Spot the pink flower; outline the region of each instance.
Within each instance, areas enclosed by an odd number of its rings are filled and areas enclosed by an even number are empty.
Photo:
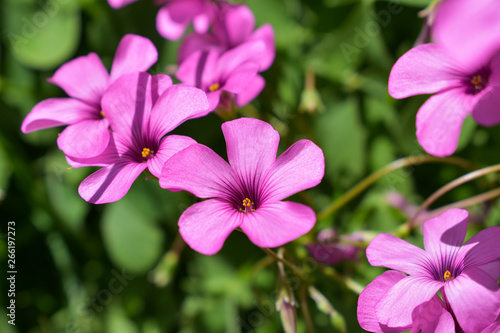
[[[122,8],[123,7],[131,3],[138,1],[139,0],[108,0],[109,5],[113,8],[116,9]]]
[[[210,255],[217,253],[230,233],[239,226],[255,245],[262,247],[277,247],[293,240],[308,232],[314,226],[316,218],[314,211],[305,205],[281,200],[293,194],[319,184],[324,174],[324,157],[321,149],[309,140],[301,140],[295,143],[276,160],[276,156],[280,135],[267,123],[253,118],[242,118],[222,124],[222,128],[226,141],[229,164],[209,148],[200,144],[194,144],[176,154],[165,163],[160,179],[160,186],[173,191],[186,190],[201,198],[211,198],[190,206],[181,216],[179,222],[180,233],[186,242],[195,250],[203,254]]]
[[[71,98],[50,98],[38,103],[26,117],[23,122],[21,129],[25,133],[63,125],[71,125],[64,129],[58,139],[58,146],[65,154],[75,157],[92,157],[102,153],[108,144],[110,138],[109,123],[101,105],[101,99],[108,86],[121,76],[125,74],[146,70],[157,61],[157,52],[155,47],[149,39],[136,35],[128,34],[123,37],[118,46],[112,65],[111,73],[109,75],[98,56],[94,53],[79,57],[61,66],[48,81],[59,86],[68,94]]]
[[[156,16],[156,28],[161,36],[169,40],[176,40],[181,38],[188,26],[192,22],[196,32],[201,33],[207,32],[218,12],[218,7],[224,5],[226,1],[224,0],[213,1],[209,0],[158,0],[157,3],[163,5]]]
[[[464,120],[469,113],[480,124],[484,126],[490,126],[500,123],[500,113],[497,106],[500,102],[500,52],[486,62],[473,66],[469,66],[457,60],[454,55],[447,53],[445,48],[436,44],[425,44],[414,48],[403,55],[392,68],[389,79],[389,92],[392,97],[399,98],[422,94],[434,94],[421,107],[417,114],[416,125],[418,142],[430,154],[441,157],[453,154],[457,147],[461,129]],[[477,50],[479,55],[482,50]]]
[[[267,70],[273,63],[275,56],[275,50],[274,31],[271,25],[265,24],[255,30],[255,19],[251,10],[246,5],[232,5],[226,4],[219,7],[218,14],[213,25],[213,33],[192,33],[188,35],[179,48],[178,63],[182,63],[186,59],[192,54],[198,51],[216,50],[221,53],[237,47],[248,42],[260,42],[265,45],[259,51],[255,50],[251,53],[247,55],[248,60],[259,64],[259,72]]]
[[[222,91],[228,92],[231,99],[234,97],[237,106],[241,107],[247,104],[261,92],[265,84],[264,79],[256,73],[268,70],[275,58],[274,33],[271,25],[265,25],[254,31],[255,21],[253,14],[248,7],[241,5],[236,6],[228,5],[220,7],[220,14],[215,21],[213,34],[198,34],[194,33],[188,36],[181,46],[178,57],[180,64],[176,77],[184,83],[192,85],[204,90],[208,96],[211,110],[216,109],[219,104]]]
[[[317,242],[308,243],[306,247],[311,256],[318,262],[328,265],[337,265],[342,262],[350,260],[359,262],[358,253],[362,251],[361,247],[339,242],[343,240],[350,242],[354,242],[361,241],[363,238],[360,233],[356,233],[349,235],[345,235],[339,236],[334,229],[324,229],[318,233]]]
[[[260,93],[264,87],[265,83],[264,79],[258,75],[259,67],[257,63],[247,61],[249,55],[257,49],[262,49],[265,45],[258,43],[248,43],[224,53],[219,57],[218,51],[199,51],[194,53],[181,64],[175,76],[185,84],[191,85],[199,88],[206,92],[209,102],[211,111],[215,109],[219,104],[222,92],[225,91],[236,95],[236,105],[242,106],[248,103]]]
[[[500,276],[500,248],[497,243],[500,238],[500,227],[490,227],[480,232],[462,245],[467,231],[467,211],[459,209],[451,209],[439,216],[425,222],[423,226],[425,251],[394,236],[387,234],[380,234],[369,245],[366,252],[369,262],[374,266],[382,266],[405,272],[390,271],[383,274],[373,281],[362,293],[358,302],[358,319],[363,329],[374,332],[400,332],[426,323],[421,318],[426,302],[434,301],[442,305],[444,310],[433,311],[434,320],[450,329],[454,319],[464,332],[480,332],[496,320],[500,313],[500,290],[497,281]],[[452,330],[437,330],[441,332],[456,332]],[[441,291],[442,299],[435,295]]]
[[[208,102],[205,94],[197,88],[179,85],[173,85],[169,76],[161,74],[152,76],[144,72],[138,72],[122,76],[109,87],[102,99],[102,105],[112,131],[110,143],[101,155],[90,158],[76,158],[72,156],[67,156],[68,161],[73,167],[92,166],[100,166],[104,167],[89,176],[80,184],[79,193],[84,200],[96,204],[113,202],[122,198],[128,191],[134,181],[147,168],[154,176],[159,177],[163,163],[174,154],[194,143],[193,139],[184,136],[174,135],[164,136],[188,119],[204,116],[208,113]]]

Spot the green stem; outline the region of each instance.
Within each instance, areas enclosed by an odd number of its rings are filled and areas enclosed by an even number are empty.
[[[477,168],[471,163],[463,159],[455,157],[451,157],[441,158],[428,155],[421,155],[419,156],[412,156],[400,159],[393,162],[381,169],[373,173],[359,183],[353,188],[334,201],[317,216],[318,220],[324,219],[330,216],[361,193],[378,180],[388,174],[396,170],[413,165],[417,165],[425,163],[442,163],[456,165],[467,170],[473,170]]]
[[[327,276],[341,283],[354,292],[359,295],[364,289],[364,287],[355,281],[350,278],[344,276],[337,272],[336,270],[329,266],[321,266],[322,272]]]
[[[415,220],[421,212],[428,208],[429,206],[442,196],[453,189],[463,184],[472,180],[494,172],[500,171],[500,163],[495,165],[491,166],[471,172],[465,175],[458,178],[442,187],[431,195],[419,208],[415,214],[406,224],[408,228],[412,228]]]
[[[308,282],[303,271],[298,267],[291,262],[286,259],[282,258],[281,258],[275,253],[268,248],[260,248],[265,252],[271,257],[277,261],[278,261],[282,263],[287,267],[302,281],[306,283]]]

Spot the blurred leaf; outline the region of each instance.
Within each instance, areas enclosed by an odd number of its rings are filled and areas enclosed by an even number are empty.
[[[42,5],[32,3],[8,0],[3,5],[5,11],[9,12],[4,27],[11,51],[16,58],[25,65],[38,69],[51,69],[66,61],[76,50],[79,43],[80,27],[80,14],[75,5],[75,1],[63,2],[51,0]]]
[[[470,115],[468,116],[467,116],[462,126],[462,128],[457,149],[457,152],[461,150],[470,145],[475,133],[476,127],[477,129],[477,124]]]
[[[358,106],[354,99],[349,99],[334,106],[327,107],[327,111],[323,114],[319,115],[315,125],[320,145],[324,151],[326,162],[326,173],[337,186],[350,186],[353,180],[360,177],[363,173],[365,169],[366,159],[366,135],[363,127],[359,119]]]
[[[436,0],[396,0],[398,1],[392,0],[382,0],[391,3],[393,3],[395,7],[396,6],[399,4],[408,6],[417,7],[425,7],[431,4],[431,3]]]
[[[148,206],[132,196],[126,196],[119,201],[108,205],[102,219],[102,230],[105,246],[111,258],[117,266],[136,273],[143,273],[152,267],[158,259],[162,251],[163,239],[163,233],[154,222],[154,214]]]
[[[139,330],[135,323],[128,319],[122,308],[116,305],[111,305],[107,311],[106,320],[106,332],[134,333],[138,333]]]

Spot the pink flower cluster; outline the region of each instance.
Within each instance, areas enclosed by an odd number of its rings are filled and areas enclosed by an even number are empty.
[[[182,37],[188,27],[192,22],[194,30],[185,38],[180,47],[178,55],[179,68],[176,74],[177,79],[186,84],[200,88],[207,93],[211,111],[216,110],[220,104],[220,110],[231,110],[234,103],[239,107],[246,105],[256,97],[264,88],[265,80],[258,74],[268,69],[274,61],[275,53],[274,32],[270,24],[266,24],[255,30],[255,18],[252,12],[247,6],[231,4],[224,0],[157,0],[157,4],[162,6],[158,13],[156,25],[159,33],[165,38],[171,40],[176,40]],[[108,0],[111,6],[115,8],[119,8],[137,0]]]
[[[406,53],[398,60],[392,69],[389,79],[389,94],[397,99],[422,94],[434,94],[422,105],[417,114],[416,125],[418,142],[430,154],[441,157],[453,154],[457,147],[462,125],[467,116],[471,115],[476,122],[484,126],[491,126],[500,124],[500,44],[500,2],[495,0],[481,0],[472,4],[467,0],[444,0],[438,5],[431,29],[434,42],[417,46]]]
[[[192,248],[204,254],[214,254],[220,250],[227,236],[236,228],[241,228],[256,245],[263,247],[276,247],[300,237],[313,227],[316,217],[312,209],[304,205],[282,200],[295,193],[317,185],[324,175],[324,159],[322,150],[309,140],[299,140],[276,160],[280,135],[270,125],[257,119],[245,118],[227,122],[222,125],[228,148],[229,164],[207,147],[197,143],[190,137],[168,134],[183,122],[206,115],[217,107],[221,94],[225,91],[240,105],[246,104],[262,90],[265,82],[257,73],[269,67],[275,58],[273,29],[266,25],[254,31],[254,16],[246,6],[206,1],[164,1],[158,17],[161,34],[172,39],[180,37],[190,21],[194,22],[196,32],[188,36],[182,45],[179,56],[182,60],[177,76],[184,83],[174,85],[170,77],[164,74],[151,75],[145,71],[157,61],[158,53],[151,41],[143,37],[130,34],[123,37],[117,49],[110,74],[95,53],[79,57],[61,66],[49,80],[63,89],[70,96],[66,98],[50,98],[37,104],[23,121],[22,132],[27,133],[47,128],[67,125],[58,138],[58,146],[64,153],[69,164],[75,168],[88,166],[101,167],[80,183],[79,194],[84,200],[96,204],[110,203],[121,199],[129,190],[136,178],[145,171],[160,179],[160,186],[173,191],[186,190],[201,198],[212,198],[192,206],[183,213],[179,222],[181,235]],[[133,1],[109,1],[113,6],[118,7]]]
[[[468,212],[460,209],[451,209],[439,216],[424,222],[423,229],[425,251],[390,234],[380,234],[370,244],[366,252],[368,260],[373,266],[383,266],[393,269],[380,275],[364,289],[358,300],[358,319],[362,328],[371,332],[402,332],[411,329],[411,332],[470,333],[492,333],[500,331],[500,287],[497,282],[500,277],[500,227],[491,227],[483,230],[462,245],[467,231]]]

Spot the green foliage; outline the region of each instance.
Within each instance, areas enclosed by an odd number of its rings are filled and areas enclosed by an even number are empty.
[[[277,264],[240,232],[234,231],[219,254],[209,257],[194,252],[179,240],[177,221],[184,210],[198,200],[188,193],[163,191],[150,175],[141,175],[124,198],[117,203],[91,206],[78,196],[78,186],[95,168],[71,169],[55,143],[62,127],[23,135],[19,129],[26,114],[42,99],[66,96],[62,90],[45,81],[67,60],[95,51],[109,70],[120,37],[129,32],[149,37],[159,50],[159,60],[149,72],[161,74],[174,67],[180,42],[164,41],[155,30],[155,18],[158,8],[149,0],[141,0],[119,10],[111,9],[106,0],[5,0],[0,3],[2,38],[0,47],[0,210],[2,237],[6,232],[6,221],[16,221],[17,313],[16,327],[6,324],[4,310],[0,310],[0,331],[9,333],[86,332],[126,333],[193,332],[278,332],[283,330],[276,307]],[[370,175],[400,158],[425,154],[415,139],[415,115],[427,96],[396,100],[387,95],[387,81],[392,64],[416,41],[424,21],[417,14],[432,2],[428,0],[244,0],[254,12],[258,26],[269,22],[275,30],[277,57],[272,67],[264,73],[266,88],[254,102],[238,111],[238,116],[254,116],[270,122],[281,134],[280,153],[301,138],[311,139],[324,150],[327,172],[321,185],[289,199],[311,205],[319,214]],[[357,291],[385,270],[370,266],[362,252],[358,261],[344,262],[327,271],[312,258],[303,245],[314,241],[320,229],[335,228],[342,237],[358,231],[364,244],[380,232],[396,232],[411,216],[390,204],[388,194],[397,191],[413,209],[442,186],[467,172],[457,165],[431,163],[405,167],[388,173],[317,223],[311,233],[285,246],[285,257],[307,275],[307,284],[286,268],[292,291],[297,301],[297,331],[307,331],[311,321],[317,332],[362,332],[356,320]],[[498,163],[499,128],[482,128],[469,118],[465,122],[456,156],[482,166]],[[225,144],[220,127],[223,120],[213,113],[201,119],[190,120],[175,130],[175,134],[188,135],[224,156]],[[432,210],[498,187],[498,176],[491,175],[456,188],[431,205]],[[470,208],[474,226],[469,229],[469,237],[486,226],[499,225],[500,206],[497,200],[491,204],[480,203]],[[7,264],[7,244],[4,236],[0,240],[0,267],[4,270]],[[408,241],[421,245],[423,239],[418,227],[405,234]],[[0,288],[0,307],[5,310],[5,279]],[[308,287],[313,285],[318,293],[310,295]]]

